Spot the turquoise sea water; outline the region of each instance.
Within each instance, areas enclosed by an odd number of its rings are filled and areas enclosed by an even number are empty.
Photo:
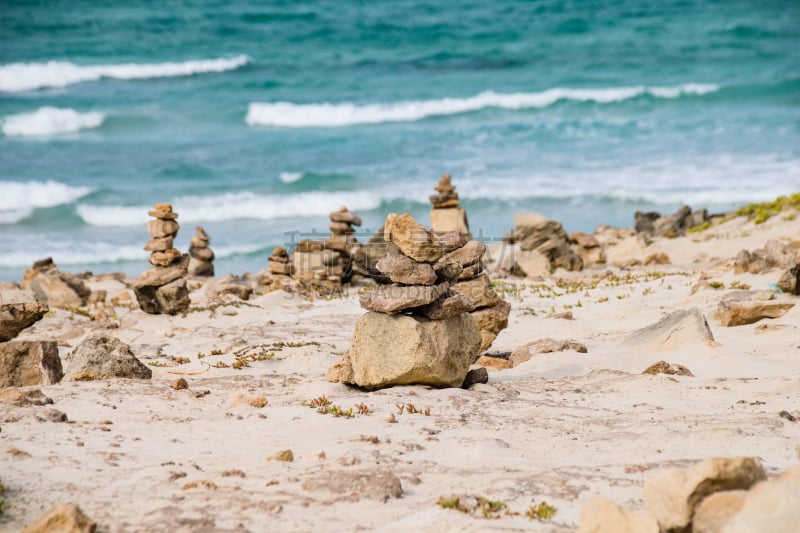
[[[288,241],[287,232],[326,232],[327,213],[346,203],[374,231],[389,212],[409,211],[427,223],[427,195],[443,171],[452,173],[475,233],[498,238],[510,227],[513,213],[534,210],[562,221],[568,230],[590,231],[599,224],[631,225],[635,209],[676,210],[682,203],[719,210],[800,190],[800,3],[792,1],[534,2],[499,1],[463,2],[160,2],[142,0],[122,5],[110,2],[17,2],[0,8],[0,279],[17,279],[33,260],[50,255],[65,270],[142,272],[146,267],[146,210],[153,202],[172,201],[183,226],[176,245],[185,251],[195,225],[202,224],[211,236],[219,274],[263,269],[272,246]]]

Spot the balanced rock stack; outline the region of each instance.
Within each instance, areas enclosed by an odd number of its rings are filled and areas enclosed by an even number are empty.
[[[276,246],[273,250],[272,254],[268,259],[269,272],[274,275],[283,276],[287,276],[291,274],[288,251],[283,246]]]
[[[433,231],[438,234],[453,231],[457,231],[462,234],[469,236],[469,231],[466,213],[463,208],[459,207],[459,197],[455,190],[456,187],[451,183],[451,174],[444,174],[434,188],[438,193],[429,197],[433,207],[431,214],[431,226]]]
[[[326,241],[326,248],[337,252],[344,266],[343,275],[343,281],[347,281],[352,274],[352,257],[358,246],[358,242],[353,235],[356,231],[355,226],[361,226],[362,222],[361,218],[353,212],[349,211],[345,205],[338,210],[329,214],[331,222],[329,228],[332,234]]]
[[[560,267],[570,271],[577,271],[582,270],[584,266],[582,245],[569,237],[560,222],[548,219],[538,213],[522,213],[514,216],[514,229],[503,237],[507,243],[516,245],[514,272],[529,277],[543,276],[549,274],[551,270]],[[592,247],[600,243],[590,242]],[[598,253],[597,260],[601,259]],[[603,254],[602,261],[606,260]]]
[[[333,250],[327,249],[326,241],[308,239],[299,241],[290,257],[289,266],[292,278],[309,284],[312,290],[324,295],[332,294],[341,290],[341,286],[344,275],[344,269],[341,263],[339,254]]]
[[[209,247],[210,238],[203,228],[199,226],[196,229],[196,234],[192,238],[190,243],[189,254],[190,258],[188,268],[189,274],[193,276],[205,277],[214,276],[214,270],[213,261],[215,256],[213,252]]]
[[[178,214],[173,212],[171,204],[164,203],[155,205],[153,210],[147,213],[156,219],[148,222],[148,232],[151,238],[143,249],[151,252],[149,262],[154,266],[142,274],[134,284],[134,291],[142,310],[151,314],[176,314],[188,311],[190,301],[185,278],[188,272],[189,255],[181,253],[172,246],[179,229]]]
[[[505,312],[506,326],[509,306],[500,300],[480,266],[480,260],[486,247],[479,241],[467,241],[462,234],[456,231],[438,236],[416,222],[410,214],[390,214],[384,225],[384,240],[396,246],[396,253],[390,253],[377,262],[377,269],[392,282],[365,293],[360,300],[361,306],[370,311],[358,319],[352,344],[344,358],[329,370],[328,379],[371,389],[404,384],[425,384],[440,387],[460,387],[485,340],[481,323],[495,330],[502,320],[484,320],[470,316],[470,312],[493,306]],[[491,335],[492,341],[499,330]]]

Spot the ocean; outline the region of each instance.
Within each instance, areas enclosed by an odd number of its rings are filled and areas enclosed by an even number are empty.
[[[274,245],[327,233],[328,213],[345,204],[364,218],[364,229],[375,231],[389,212],[409,212],[428,224],[428,197],[441,174],[451,173],[474,233],[488,239],[500,238],[511,226],[514,212],[536,211],[563,222],[567,231],[591,231],[600,224],[631,226],[636,209],[672,212],[685,203],[718,211],[800,190],[800,3],[793,1],[565,1],[365,2],[353,0],[280,2],[204,2],[138,0],[134,2],[9,2],[0,7],[0,280],[17,280],[33,261],[50,255],[63,270],[138,273],[147,268],[145,213],[154,202],[172,202],[182,225],[176,244],[184,252],[197,224],[210,234],[218,274],[260,271]]]

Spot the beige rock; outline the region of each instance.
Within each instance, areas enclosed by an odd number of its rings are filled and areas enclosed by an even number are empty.
[[[63,374],[56,341],[8,341],[0,344],[0,387],[18,387],[38,385],[50,385],[60,382]]]
[[[97,524],[82,511],[78,506],[71,504],[59,504],[50,509],[48,512],[38,518],[22,530],[22,533],[94,533],[97,528]]]
[[[271,258],[268,260],[268,264],[270,272],[274,274],[287,275],[291,274],[291,265],[287,262],[278,262]]]
[[[106,334],[95,334],[89,336],[74,350],[70,364],[64,376],[64,381],[92,381],[116,378],[151,379],[152,371],[135,357],[128,345],[116,338]]]
[[[660,361],[651,365],[641,373],[646,374],[655,375],[660,374],[690,376],[694,376],[690,370],[684,366],[679,364],[672,364],[665,361]]]
[[[149,258],[150,263],[155,266],[166,267],[171,265],[182,258],[181,252],[174,248],[173,248],[160,252],[152,252]]]
[[[393,213],[388,215],[384,227],[384,238],[387,243],[393,243],[406,255],[417,261],[424,262],[434,262],[443,256],[442,251],[436,242],[431,231],[416,222],[410,214],[398,215]]]
[[[16,303],[0,303],[0,342],[8,341],[15,337],[23,330],[42,318],[49,310],[48,306],[40,303],[34,300],[32,294],[30,294],[30,300]]]
[[[758,483],[745,496],[741,509],[726,524],[723,528],[723,533],[755,533],[796,532],[800,531],[800,467],[795,467],[775,479]]]
[[[141,309],[145,312],[151,314],[167,314],[174,315],[184,313],[188,310],[190,303],[189,295],[185,278],[181,277],[162,285],[149,285],[136,287],[140,284],[142,277],[136,282],[134,291]],[[151,269],[142,276],[144,276],[154,269]],[[168,267],[166,270],[175,267]],[[188,260],[184,263],[188,264]]]
[[[595,495],[585,504],[581,512],[579,526],[576,533],[659,533],[659,528],[655,518],[645,513],[633,513],[624,510],[611,501],[600,495]]]
[[[484,271],[483,266],[480,261],[471,265],[465,266],[457,276],[457,281],[463,281],[472,279],[477,277]]]
[[[53,400],[42,393],[40,389],[18,388],[11,388],[0,390],[0,399],[13,405],[20,407],[28,405],[41,406],[53,404]]]
[[[338,211],[330,213],[330,220],[334,222],[344,223],[356,226],[361,226],[362,222],[361,218],[343,206]]]
[[[574,232],[570,235],[570,239],[580,246],[587,249],[595,248],[600,246],[600,244],[596,237],[582,232]]]
[[[276,246],[273,250],[272,255],[274,257],[287,257],[289,256],[288,252],[285,247],[280,246]]]
[[[170,387],[176,390],[183,390],[188,389],[188,383],[185,378],[180,377],[172,382],[170,385]]]
[[[158,287],[166,284],[186,276],[188,269],[189,255],[185,253],[179,261],[168,267],[153,267],[144,272],[134,283],[134,289],[139,289],[147,287]]]
[[[210,277],[214,276],[214,267],[213,263],[199,260],[190,256],[188,267],[188,274],[192,276],[201,277]]]
[[[57,271],[49,273],[42,273],[35,276],[31,282],[31,288],[37,300],[51,307],[64,308],[73,308],[85,305],[87,299],[91,292],[81,280],[69,274]]]
[[[641,257],[645,255],[647,243],[646,238],[642,235],[635,235],[622,240],[617,244],[606,249],[606,258],[609,263],[614,264],[622,264],[627,260],[632,258]]]
[[[195,246],[191,246],[189,250],[189,256],[203,262],[210,262],[215,259],[215,255],[213,251],[209,248],[200,248]]]
[[[453,201],[446,202],[446,205],[453,205],[449,207],[438,208],[443,203],[437,204],[437,208],[433,208],[430,213],[431,223],[431,229],[437,233],[445,233],[455,231],[464,234],[469,234],[469,229],[466,211],[462,208],[458,207],[458,200]]]
[[[508,302],[501,300],[496,305],[475,310],[470,313],[481,333],[481,343],[479,353],[489,349],[499,333],[508,326],[508,318],[511,310],[511,306]]]
[[[512,368],[511,362],[506,359],[501,358],[497,357],[491,357],[483,355],[477,359],[474,363],[476,365],[493,368],[497,370],[503,370],[507,369]]]
[[[377,262],[376,266],[379,271],[389,278],[392,282],[410,285],[433,285],[436,281],[437,277],[432,266],[426,263],[420,263],[404,255],[396,254],[388,254]]]
[[[178,213],[156,210],[148,210],[148,215],[157,219],[164,220],[174,220],[178,218]]]
[[[345,356],[352,367],[353,373],[350,383],[368,389],[378,389],[394,385],[421,384],[439,387],[460,387],[480,344],[480,333],[473,319],[464,313],[442,320],[428,320],[424,318],[405,315],[392,315],[370,312],[357,319],[354,337],[349,350]]]
[[[493,288],[487,274],[483,274],[478,277],[467,281],[461,281],[451,286],[450,290],[465,297],[471,303],[471,310],[497,305],[501,300]]]
[[[432,303],[444,294],[448,287],[448,283],[441,283],[437,285],[400,285],[396,284],[381,286],[362,295],[359,300],[362,307],[369,310],[383,313],[394,314],[406,309],[422,306]]]
[[[513,223],[515,227],[536,227],[547,222],[548,219],[544,216],[537,213],[530,212],[526,213],[518,213],[513,216]]]
[[[765,318],[777,318],[782,316],[796,304],[792,301],[784,298],[776,298],[774,291],[734,291],[724,296],[718,306],[716,312],[716,317],[722,325],[727,327],[751,324]]]
[[[177,234],[179,229],[179,225],[176,221],[156,219],[148,221],[147,228],[150,237],[158,239],[169,237],[174,238]]]
[[[635,332],[626,339],[625,345],[644,347],[649,351],[666,351],[693,345],[713,345],[714,337],[704,316],[697,307],[674,311],[666,315],[657,322]]]
[[[432,320],[441,320],[470,310],[471,304],[466,298],[458,294],[446,294],[429,304],[415,309],[412,311]]]
[[[535,354],[550,353],[571,350],[580,353],[588,353],[587,347],[580,343],[569,340],[557,340],[550,338],[544,338],[514,348],[508,360],[514,367],[528,360]]]
[[[267,461],[293,462],[294,458],[293,453],[291,449],[285,449],[277,452],[267,457]]]
[[[144,248],[145,251],[159,252],[168,250],[168,249],[173,248],[174,237],[164,237],[162,238],[151,238],[146,244]]]
[[[800,264],[784,272],[777,283],[777,285],[784,293],[796,295],[800,295]]]
[[[514,254],[514,270],[518,271],[528,278],[543,277],[548,276],[551,272],[551,264],[549,259],[543,254],[535,250],[526,251],[520,250]]]
[[[463,268],[481,261],[486,251],[486,246],[482,241],[474,240],[470,240],[461,247],[443,255],[435,264],[433,268],[440,268],[444,265],[450,263],[454,263],[459,265]]]
[[[352,383],[354,378],[352,365],[350,363],[349,359],[345,356],[330,367],[326,374],[326,381],[333,382]]]
[[[680,530],[690,524],[696,508],[700,502],[712,493],[729,490],[748,489],[757,482],[767,478],[759,459],[747,457],[732,457],[730,458],[708,458],[689,468],[676,468],[668,469],[647,480],[644,487],[644,498],[647,509],[657,520],[663,530]]]
[[[722,533],[725,526],[736,513],[741,509],[747,491],[741,490],[732,490],[716,492],[707,497],[697,506],[692,522],[692,533]]]
[[[341,222],[331,222],[329,225],[329,229],[332,233],[337,234],[348,234],[355,233],[356,230],[350,224]]]

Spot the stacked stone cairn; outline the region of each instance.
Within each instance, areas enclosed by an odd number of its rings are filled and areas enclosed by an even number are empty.
[[[301,282],[297,289],[303,293],[328,295],[340,292],[344,275],[344,270],[338,253],[326,248],[326,241],[308,239],[299,241],[290,257],[289,265],[292,278]]]
[[[436,234],[447,233],[453,231],[457,231],[469,238],[469,231],[467,217],[465,210],[459,206],[459,195],[455,191],[456,187],[451,182],[451,174],[444,174],[434,189],[438,193],[429,197],[433,207],[431,211],[431,228]]]
[[[410,214],[390,214],[384,225],[384,241],[393,245],[395,249],[377,262],[377,269],[393,283],[369,290],[361,296],[360,305],[369,311],[357,320],[353,343],[344,358],[330,369],[327,379],[346,383],[369,389],[406,384],[423,384],[440,387],[459,387],[480,351],[488,347],[502,328],[506,327],[510,306],[499,298],[482,268],[481,259],[486,247],[481,241],[469,241],[458,231],[438,235],[417,223]]]
[[[189,307],[190,301],[185,279],[188,272],[189,256],[181,253],[172,246],[179,229],[178,214],[173,212],[171,204],[163,203],[156,205],[148,214],[155,219],[148,222],[148,232],[151,238],[143,249],[151,252],[149,262],[153,266],[139,277],[134,284],[134,291],[142,311],[152,314],[169,314],[173,315],[186,312]]]
[[[269,272],[273,275],[280,276],[289,276],[291,273],[289,262],[289,255],[287,249],[281,246],[276,246],[273,250],[272,254],[268,259]]]
[[[359,246],[358,242],[353,235],[357,232],[354,226],[361,226],[362,222],[361,218],[353,212],[349,211],[345,205],[338,210],[329,214],[331,222],[329,226],[331,233],[325,244],[327,249],[337,252],[340,258],[340,262],[343,266],[342,282],[349,281],[353,273],[352,267],[353,261],[353,255]]]
[[[199,226],[196,229],[196,233],[192,238],[190,243],[189,254],[190,258],[189,260],[188,271],[190,275],[201,277],[209,277],[214,275],[214,270],[213,261],[215,256],[213,252],[209,247],[210,238],[203,228]]]

